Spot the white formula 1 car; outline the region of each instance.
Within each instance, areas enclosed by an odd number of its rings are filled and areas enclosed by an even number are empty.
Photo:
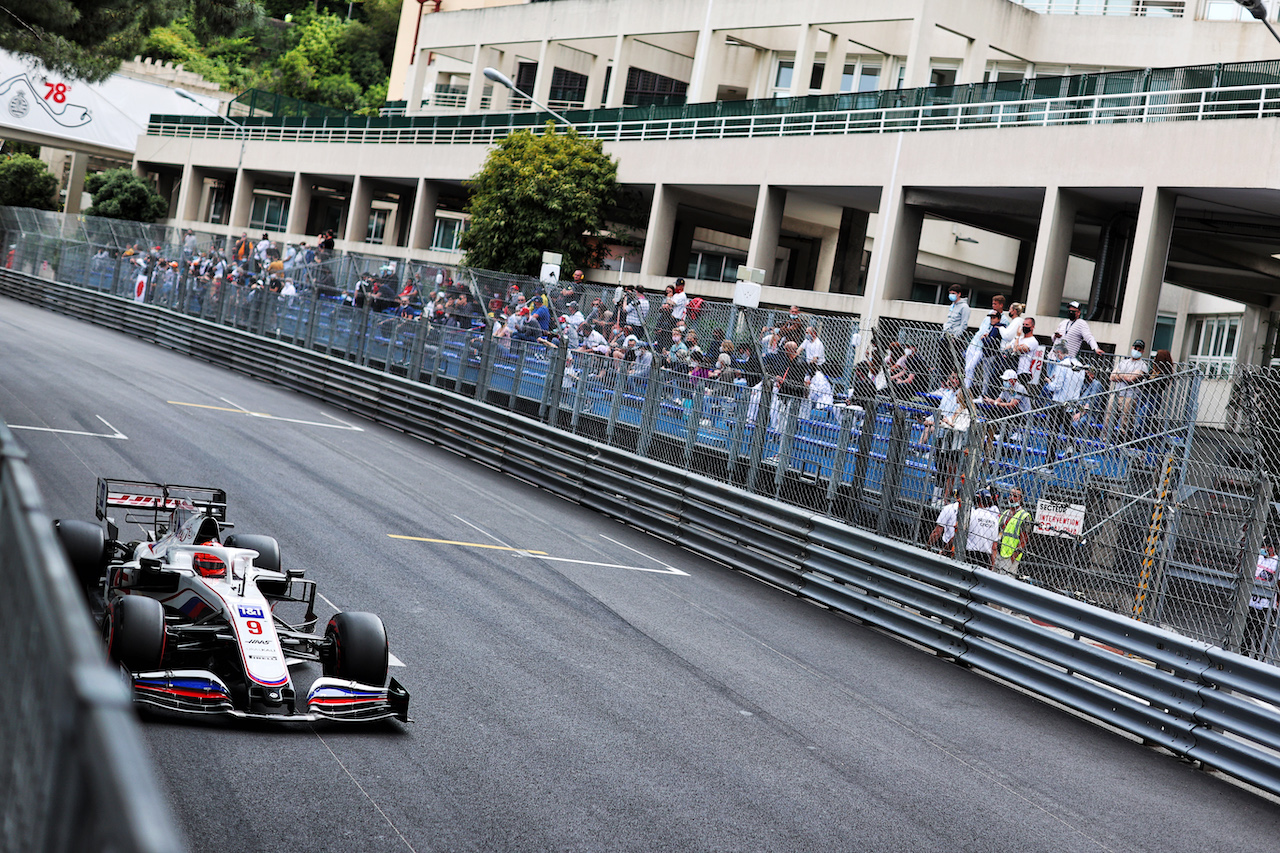
[[[300,721],[320,719],[367,721],[395,718],[408,722],[408,693],[395,679],[388,679],[389,649],[384,624],[372,613],[340,612],[330,620],[322,637],[316,633],[316,585],[295,568],[284,572],[277,540],[266,535],[226,534],[226,493],[218,489],[99,478],[96,515],[105,525],[63,519],[55,524],[76,575],[90,592],[90,604],[99,610],[107,652],[131,677],[136,703],[184,713]],[[288,667],[306,661],[320,662],[323,672],[299,702]],[[125,523],[139,525],[146,535],[142,541],[122,541],[109,509],[123,509]],[[300,614],[292,623],[285,620],[285,610]]]

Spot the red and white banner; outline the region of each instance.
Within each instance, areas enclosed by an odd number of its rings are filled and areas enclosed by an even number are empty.
[[[145,274],[141,274],[137,276],[135,284],[135,302],[145,302],[147,283],[147,278]]]

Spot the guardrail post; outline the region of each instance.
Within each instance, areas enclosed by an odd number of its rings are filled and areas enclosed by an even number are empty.
[[[352,355],[352,360],[362,366],[367,366],[368,342],[370,335],[371,299],[366,297],[365,303],[358,315],[360,327],[355,344],[355,349]]]
[[[745,409],[747,401],[743,396],[743,392],[747,393],[749,399],[750,390],[747,386],[735,384],[733,394],[733,419],[729,438],[726,449],[727,453],[727,475],[730,483],[735,482],[738,467],[742,449],[742,444],[746,426]]]
[[[692,463],[693,450],[699,433],[705,389],[705,381],[698,381],[691,390],[691,399],[688,406],[685,410],[685,422],[686,436],[684,452],[684,468],[689,469]]]
[[[542,399],[540,404],[539,419],[551,425],[556,425],[559,410],[564,374],[567,363],[567,354],[566,343],[562,342],[553,348],[546,378],[544,382]]]
[[[413,381],[420,381],[421,374],[427,336],[431,327],[426,319],[421,316],[414,321],[414,335],[410,350],[410,358],[407,377]]]
[[[616,367],[612,401],[606,431],[606,442],[612,444],[613,439],[625,389],[627,385],[627,376],[626,367],[628,363],[624,360],[614,362]]]
[[[525,362],[529,355],[529,345],[527,341],[511,341],[513,358],[515,363],[512,378],[512,386],[508,398],[508,409],[514,411],[517,404],[519,388],[522,380]],[[492,346],[493,336],[487,331],[481,361],[481,380],[487,388],[492,375],[493,361],[497,350]],[[476,399],[484,399],[478,389]]]
[[[439,386],[439,374],[444,355],[445,328],[440,325],[429,323],[428,327],[431,332],[435,333],[436,341],[429,384],[435,386]]]
[[[238,289],[238,285],[231,284],[229,281],[224,281],[218,292],[218,303],[216,307],[216,316],[215,321],[220,325],[227,325],[226,317],[227,313],[227,304],[230,300],[232,293]]]
[[[766,437],[766,432],[769,426],[774,389],[772,380],[766,374],[759,387],[760,393],[750,446],[746,486],[749,491],[756,492],[760,466]]]
[[[460,396],[462,392],[463,382],[469,358],[469,341],[464,330],[459,329],[459,335],[460,343],[457,374],[454,379],[454,386],[452,390]],[[446,338],[449,330],[445,330]]]
[[[574,389],[574,398],[570,423],[570,431],[576,433],[581,413],[583,402],[587,392],[586,386],[586,372],[583,368],[579,368],[575,371],[577,375],[573,377]]]
[[[310,294],[310,304],[306,329],[304,335],[303,346],[309,350],[314,346],[316,330],[319,317],[319,295],[318,290],[313,287]]]
[[[656,416],[662,396],[663,383],[658,365],[658,356],[655,355],[645,387],[645,395],[640,418],[640,432],[637,442],[637,454],[644,458],[648,458],[654,431],[656,427]]]
[[[788,397],[786,405],[785,421],[781,434],[774,473],[774,497],[777,498],[781,493],[787,472],[790,468],[793,439],[799,420],[798,413],[801,400],[795,397]]]
[[[1241,533],[1241,552],[1238,564],[1234,606],[1228,635],[1224,640],[1224,648],[1244,653],[1241,646],[1255,581],[1255,575],[1260,547],[1263,543],[1264,533],[1271,506],[1272,486],[1269,478],[1263,468],[1254,484],[1255,501],[1252,519],[1246,523]]]
[[[886,536],[890,534],[890,523],[893,510],[896,505],[900,484],[905,476],[905,466],[907,442],[910,436],[910,429],[906,419],[906,415],[899,406],[894,406],[892,413],[892,420],[881,488],[881,504],[877,524],[877,532]]]
[[[834,515],[838,496],[838,489],[843,480],[844,465],[843,461],[846,450],[852,438],[852,424],[854,412],[846,407],[840,407],[840,427],[832,461],[832,469],[828,480],[826,494],[826,511],[828,515]]]

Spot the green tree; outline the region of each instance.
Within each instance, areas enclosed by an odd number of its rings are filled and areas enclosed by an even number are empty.
[[[93,196],[93,205],[84,212],[88,215],[144,222],[154,222],[167,214],[168,203],[149,183],[138,176],[129,167],[121,167],[92,175],[86,179],[85,188]]]
[[[28,207],[48,210],[55,209],[59,181],[49,170],[43,161],[26,154],[15,154],[0,160],[0,205],[19,207]]]
[[[600,141],[580,136],[574,128],[561,133],[551,121],[542,135],[525,129],[508,135],[489,155],[480,172],[469,181],[471,223],[461,242],[468,266],[520,274],[538,274],[543,251],[562,253],[568,267],[598,267],[604,251],[599,237],[607,215],[620,198],[616,162],[604,152]]]
[[[201,37],[229,33],[261,14],[256,0],[67,0],[8,0],[0,17],[0,48],[33,57],[55,74],[95,82],[103,80],[118,68],[121,62],[137,54],[147,36],[154,28],[168,24],[187,12],[191,14],[197,32]]]

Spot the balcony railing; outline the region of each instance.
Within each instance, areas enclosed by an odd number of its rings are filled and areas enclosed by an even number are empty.
[[[1159,17],[1181,18],[1187,15],[1188,0],[1011,0],[1016,3],[1038,13],[1045,14],[1107,16]]]
[[[581,134],[613,142],[895,133],[928,131],[1270,118],[1280,116],[1280,83],[1261,85],[969,103],[739,115],[667,118],[591,120],[591,110],[574,122]],[[473,121],[444,123],[418,117],[328,119],[321,121],[289,119],[260,123],[248,120],[244,131],[211,117],[152,116],[147,135],[186,138],[240,139],[242,131],[249,140],[328,143],[395,144],[490,144],[521,128],[541,133],[545,114],[518,113],[459,117]],[[651,111],[639,109],[632,111],[597,111],[622,116]]]

